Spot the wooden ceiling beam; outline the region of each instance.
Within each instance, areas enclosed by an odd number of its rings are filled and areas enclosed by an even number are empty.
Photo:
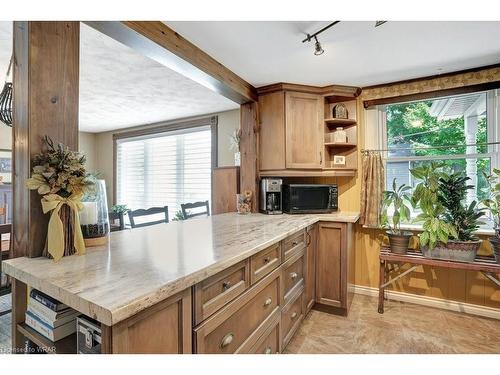
[[[237,103],[241,104],[257,101],[257,92],[254,87],[213,58],[160,21],[89,21],[86,24],[133,49],[142,54],[179,73]]]

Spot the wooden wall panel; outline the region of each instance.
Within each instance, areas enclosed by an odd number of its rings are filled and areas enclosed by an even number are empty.
[[[258,183],[258,141],[257,143],[258,131],[258,106],[256,102],[241,105],[240,110],[241,121],[240,122],[241,133],[240,150],[241,156],[240,179],[240,190],[243,192],[249,189],[253,194],[252,212],[258,212],[259,208]]]
[[[237,211],[236,202],[236,195],[239,191],[240,178],[239,167],[222,167],[212,170],[212,214],[218,214]]]
[[[34,155],[42,150],[42,138],[48,134],[56,143],[60,141],[72,149],[78,150],[78,111],[79,89],[79,22],[14,22],[14,49],[15,53],[14,76],[14,147],[13,151],[14,167],[13,185],[14,183],[13,256],[26,256],[35,257],[40,256],[45,243],[48,217],[42,213],[39,195],[35,192],[28,192],[25,186],[26,179],[30,176],[31,164]]]

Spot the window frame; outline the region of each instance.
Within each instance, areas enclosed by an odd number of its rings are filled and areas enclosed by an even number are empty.
[[[200,118],[180,121],[165,122],[121,132],[117,132],[112,135],[113,139],[113,199],[113,204],[117,203],[117,189],[118,185],[117,178],[117,165],[118,141],[122,141],[126,139],[135,138],[154,138],[163,134],[180,132],[184,130],[193,129],[199,127],[210,127],[211,137],[211,171],[218,167],[218,116],[208,116]],[[212,201],[213,199],[213,178],[211,177],[210,185],[211,183]]]

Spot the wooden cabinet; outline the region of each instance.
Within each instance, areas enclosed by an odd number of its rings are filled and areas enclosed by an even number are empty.
[[[279,91],[259,96],[259,115],[260,119],[259,136],[259,149],[260,171],[294,169],[306,170],[311,169],[321,169],[324,163],[323,115],[324,105],[323,96],[309,93]]]
[[[281,262],[281,243],[277,243],[251,257],[250,262],[250,276],[252,285],[264,277],[268,274],[275,269],[280,266]]]
[[[302,230],[290,236],[283,240],[283,246],[282,244],[283,253],[282,257],[283,261],[286,261],[302,251],[305,246],[305,232],[306,231]]]
[[[299,327],[302,320],[304,316],[303,305],[303,288],[301,288],[293,297],[290,303],[283,307],[281,316],[282,326],[282,348],[285,348]]]
[[[285,263],[283,265],[282,283],[283,285],[283,297],[284,295],[283,303],[285,304],[292,298],[295,291],[300,288],[303,288],[304,282],[304,255],[305,249],[302,249],[301,253],[294,257],[290,259]]]
[[[185,354],[192,353],[192,325],[191,294],[190,289],[187,289],[127,319],[112,326],[111,331],[111,350],[107,349],[105,350],[116,354]]]
[[[307,243],[305,259],[305,289],[304,293],[305,313],[307,313],[313,306],[315,302],[315,295],[316,279],[315,281],[316,271],[315,269],[316,265],[317,241],[318,233],[318,224],[315,224],[307,228],[306,235],[306,239]]]
[[[237,211],[236,202],[236,194],[239,193],[240,179],[240,168],[235,166],[236,167],[221,167],[213,169],[212,174],[212,201],[211,214],[218,214]]]
[[[354,280],[354,274],[353,257],[354,257],[352,224],[348,223],[338,223],[320,222],[318,230],[318,244],[316,258],[316,304],[315,308],[322,310],[346,315],[352,298],[352,287],[349,291],[348,285]]]
[[[323,121],[323,97],[314,94],[287,92],[285,95],[285,121],[286,149],[286,168],[293,169],[318,169],[322,168],[324,156],[322,123]]]

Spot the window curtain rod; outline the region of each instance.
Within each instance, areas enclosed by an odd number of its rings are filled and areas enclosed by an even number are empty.
[[[500,140],[495,142],[478,143],[470,144],[452,145],[442,146],[420,147],[413,147],[415,148],[410,147],[393,149],[362,149],[361,151],[362,153],[377,152],[381,152],[400,151],[404,151],[423,150],[442,149],[462,147],[474,147],[481,146],[496,145],[500,144]]]

